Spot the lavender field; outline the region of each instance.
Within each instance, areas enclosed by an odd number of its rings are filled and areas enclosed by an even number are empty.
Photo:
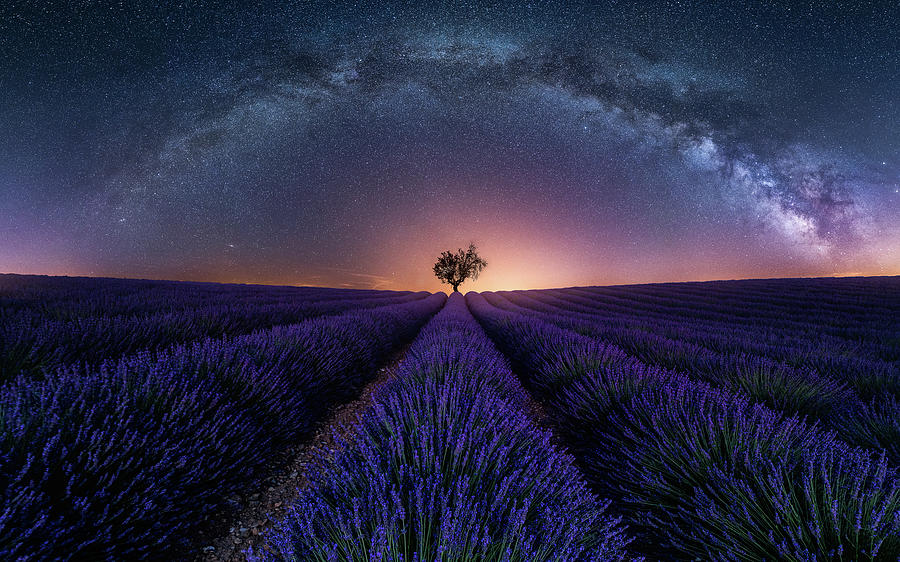
[[[439,293],[0,275],[0,560],[509,561],[703,560],[740,561],[900,561],[900,277],[747,280],[446,294]],[[290,497],[268,507],[277,480]],[[246,523],[249,508],[267,514],[256,524]]]

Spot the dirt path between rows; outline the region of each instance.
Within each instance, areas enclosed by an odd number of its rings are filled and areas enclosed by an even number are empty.
[[[217,520],[210,521],[208,528],[198,533],[193,561],[198,562],[246,562],[245,550],[250,546],[258,549],[274,524],[285,516],[287,507],[298,497],[298,490],[308,485],[307,469],[311,461],[323,454],[328,455],[334,453],[335,441],[334,428],[342,427],[349,430],[358,418],[373,402],[373,393],[396,376],[400,364],[409,346],[395,355],[391,363],[379,370],[376,378],[365,386],[356,400],[336,407],[331,414],[319,423],[311,439],[307,442],[290,448],[282,452],[267,471],[269,477],[248,485],[245,492],[227,499],[235,511],[216,514]]]
[[[334,428],[343,428],[349,431],[362,413],[373,404],[373,394],[396,376],[400,366],[412,342],[393,357],[392,362],[378,370],[376,378],[366,385],[355,400],[338,406],[318,424],[312,438],[304,443],[284,450],[265,472],[271,476],[246,487],[245,493],[229,498],[233,511],[217,514],[206,530],[198,534],[193,555],[194,562],[246,562],[245,550],[251,545],[256,549],[260,548],[274,524],[285,516],[288,507],[298,496],[298,490],[308,486],[307,471],[312,461],[322,456],[331,456],[335,450]],[[536,426],[550,431],[552,443],[561,449],[566,448],[544,407],[523,387],[524,410]],[[520,386],[523,381],[513,374]]]

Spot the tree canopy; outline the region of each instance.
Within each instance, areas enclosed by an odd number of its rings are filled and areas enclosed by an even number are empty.
[[[434,266],[433,270],[438,279],[451,285],[454,291],[458,291],[459,285],[468,278],[477,279],[481,271],[487,266],[487,262],[478,255],[476,245],[471,243],[466,251],[461,248],[455,253],[448,251],[443,252]]]

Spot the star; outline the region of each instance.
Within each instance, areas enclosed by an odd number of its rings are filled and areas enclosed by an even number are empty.
[[[0,271],[41,272],[285,283],[318,275],[317,284],[364,283],[352,271],[395,289],[440,289],[427,274],[435,254],[475,241],[492,264],[472,289],[500,288],[511,278],[530,287],[664,279],[689,263],[699,278],[776,276],[781,272],[886,271],[881,246],[900,245],[899,204],[890,155],[900,153],[898,87],[900,53],[894,45],[899,14],[864,3],[852,8],[814,2],[800,11],[782,2],[759,5],[727,0],[710,5],[603,2],[462,4],[447,8],[362,2],[349,6],[317,1],[292,4],[264,0],[245,11],[187,3],[147,9],[138,3],[111,10],[97,2],[68,12],[12,10],[11,18],[0,18],[0,50],[14,55],[0,60],[0,199]]]

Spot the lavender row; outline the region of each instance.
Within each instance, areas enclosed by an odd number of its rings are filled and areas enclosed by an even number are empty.
[[[869,322],[886,322],[892,319],[896,305],[896,290],[887,292],[882,298],[871,298],[867,301],[858,301],[836,289],[830,299],[843,298],[842,304],[825,305],[817,300],[805,300],[804,287],[793,280],[779,280],[782,285],[781,296],[787,298],[789,302],[781,303],[778,297],[748,298],[737,291],[746,281],[736,282],[735,292],[722,295],[714,290],[700,288],[701,284],[680,284],[697,286],[693,288],[681,287],[677,285],[643,286],[612,288],[573,288],[559,290],[568,294],[647,311],[651,313],[687,314],[712,320],[721,320],[758,325],[762,324],[775,325],[785,328],[803,328],[823,325],[832,330],[849,329],[835,320],[835,315],[849,314]],[[872,293],[877,292],[873,285]]]
[[[504,360],[472,318],[461,295],[454,294],[440,313],[425,328],[409,350],[395,378],[375,394],[374,403],[339,441],[335,458],[318,460],[310,482],[262,551],[249,558],[259,561],[301,560],[306,561],[445,561],[468,560],[530,561],[623,560],[626,542],[618,521],[605,513],[605,505],[589,492],[571,457],[551,444],[549,432],[536,428],[526,413],[528,399]]]
[[[503,309],[534,316],[570,331],[612,344],[645,364],[677,371],[695,379],[747,396],[754,401],[790,415],[801,414],[839,433],[840,437],[852,444],[885,451],[891,464],[900,467],[900,410],[895,396],[900,396],[900,379],[894,371],[884,368],[880,363],[861,360],[840,362],[846,370],[821,372],[804,366],[799,367],[740,352],[719,353],[691,343],[662,337],[645,331],[619,326],[611,326],[551,307],[523,306],[529,304],[522,294],[508,293],[507,299],[492,293],[483,293],[488,302]]]
[[[716,385],[744,392],[754,399],[781,410],[824,418],[846,413],[848,404],[858,400],[845,386],[807,371],[791,369],[765,359],[738,354],[731,355],[715,353],[701,347],[663,338],[644,331],[618,327],[609,327],[591,319],[540,303],[530,303],[524,295],[482,293],[483,297],[491,304],[509,311],[532,316],[585,336],[614,344],[617,348],[647,364],[681,372]]]
[[[641,300],[636,301],[601,295],[578,294],[573,289],[519,292],[545,302],[554,302],[565,308],[632,324],[681,325],[684,318],[690,318],[692,330],[706,333],[751,334],[762,343],[775,344],[786,343],[806,348],[813,352],[838,350],[842,353],[875,357],[888,361],[900,360],[900,347],[892,339],[892,327],[898,323],[890,317],[879,321],[866,320],[849,311],[819,319],[805,314],[788,317],[778,321],[770,317],[757,317],[758,307],[746,308],[734,305],[728,310],[713,313],[706,304],[694,302],[693,306],[671,307]]]
[[[831,434],[796,417],[786,417],[741,395],[692,380],[674,372],[645,365],[618,349],[534,318],[495,308],[481,294],[466,295],[471,310],[552,416],[567,444],[571,445],[591,484],[625,514],[637,546],[655,559],[754,560],[896,560],[900,554],[900,484],[885,458],[846,444]]]
[[[778,305],[788,308],[798,305],[842,309],[853,307],[864,313],[868,307],[885,307],[897,311],[897,293],[900,289],[900,278],[888,277],[827,278],[803,279],[774,279],[727,281],[716,281],[697,283],[679,283],[657,284],[628,287],[644,294],[681,298],[685,296],[698,295],[705,299],[718,299],[721,303],[741,302],[759,303],[767,306]]]
[[[897,294],[900,289],[900,278],[891,277],[747,280],[688,283],[672,283],[596,288],[589,289],[611,293],[639,295],[643,298],[655,298],[659,302],[669,301],[675,304],[682,300],[699,300],[720,305],[726,309],[733,304],[754,306],[758,305],[767,309],[790,310],[813,308],[831,312],[849,310],[863,315],[872,314],[883,314],[888,311],[898,311]]]
[[[157,312],[186,310],[197,307],[238,301],[257,304],[273,304],[289,300],[311,300],[365,298],[399,293],[388,291],[342,289],[311,287],[271,286],[122,279],[54,277],[23,275],[0,274],[0,316],[24,312],[35,313],[49,319],[61,320],[91,316],[147,315]]]
[[[0,326],[0,382],[22,375],[32,377],[45,373],[64,365],[79,363],[96,364],[102,361],[143,350],[153,350],[206,337],[214,338],[240,334],[277,325],[297,323],[314,317],[340,313],[348,310],[375,307],[424,299],[429,293],[423,292],[340,300],[309,300],[287,299],[280,303],[257,305],[240,302],[224,303],[176,312],[166,312],[134,317],[87,317],[63,321],[47,320],[40,316],[27,313],[5,319]]]
[[[714,284],[706,283],[641,286],[613,288],[574,288],[559,291],[569,295],[579,296],[594,301],[597,306],[622,306],[625,310],[654,316],[675,317],[687,315],[698,320],[713,321],[791,332],[796,331],[810,334],[823,333],[855,342],[898,343],[890,338],[897,333],[900,311],[900,282],[895,278],[865,279],[870,288],[865,298],[856,297],[842,288],[850,280],[836,280],[827,296],[817,292],[815,298],[809,298],[809,280],[773,280],[772,286],[780,286],[779,294],[756,298],[749,298],[739,290],[751,291],[751,281],[732,282],[733,289],[724,295],[713,289]],[[833,304],[824,304],[827,299]],[[850,317],[854,322],[845,322]]]
[[[207,340],[157,353],[143,353],[93,368],[60,369],[41,380],[18,379],[0,392],[0,553],[3,560],[123,560],[172,559],[206,516],[221,508],[225,497],[258,475],[275,450],[306,436],[330,405],[350,398],[387,358],[405,342],[443,305],[446,296],[439,294],[412,302],[312,320],[226,340]]]
[[[769,299],[763,297],[749,298],[738,293],[723,295],[711,290],[703,291],[672,286],[659,286],[608,288],[572,288],[563,290],[570,294],[653,311],[663,311],[674,314],[687,313],[713,319],[721,319],[729,316],[742,323],[760,323],[765,322],[785,327],[802,327],[812,324],[826,324],[833,328],[840,326],[832,321],[833,315],[847,313],[872,321],[883,321],[890,317],[890,300],[881,299],[868,306],[849,300],[840,305],[833,303],[829,306],[802,299],[802,287],[794,284],[791,280],[783,280],[784,285],[782,293],[789,298],[789,302],[782,302],[776,297]]]
[[[615,292],[577,289],[573,288],[549,291],[528,291],[533,296],[540,296],[547,293],[604,315],[639,316],[660,321],[678,320],[685,317],[691,317],[696,324],[716,329],[732,329],[743,328],[754,331],[770,332],[775,336],[810,340],[814,342],[825,336],[848,347],[865,346],[880,350],[890,345],[896,354],[896,340],[892,340],[898,326],[897,313],[890,312],[886,305],[891,299],[882,300],[882,305],[862,309],[845,307],[835,311],[827,311],[813,304],[788,311],[773,309],[772,305],[764,302],[745,303],[736,298],[731,302],[720,303],[707,294],[679,296],[676,292],[665,296],[620,290]],[[796,294],[796,288],[788,280],[784,280],[786,294]],[[896,295],[893,300],[900,300]]]
[[[581,316],[595,322],[650,332],[691,342],[719,351],[752,353],[789,361],[794,360],[802,361],[811,356],[820,359],[828,358],[851,361],[862,358],[868,361],[880,361],[887,368],[897,368],[891,362],[900,357],[900,347],[877,343],[877,339],[887,340],[884,330],[878,331],[883,335],[865,340],[855,341],[826,334],[825,328],[813,326],[804,331],[788,331],[766,326],[748,326],[726,320],[709,322],[689,313],[677,315],[656,314],[646,310],[635,310],[623,305],[616,310],[600,309],[605,300],[569,297],[557,290],[530,291],[500,292],[501,296],[520,301],[522,305],[545,311],[556,309]],[[846,323],[853,324],[857,319],[846,319]]]

